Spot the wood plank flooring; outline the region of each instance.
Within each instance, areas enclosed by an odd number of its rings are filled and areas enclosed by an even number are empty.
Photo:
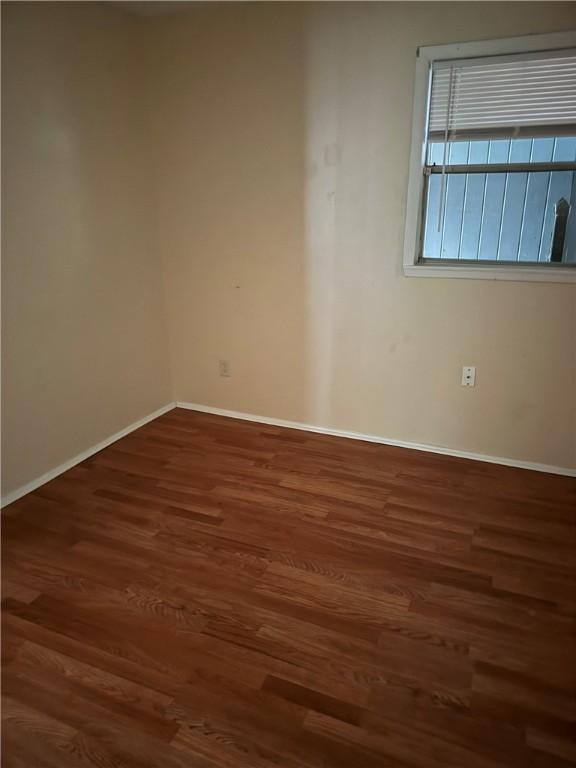
[[[177,410],[162,416],[7,508],[3,514],[3,767],[8,768],[273,768],[558,768],[576,764],[576,588],[576,480]]]

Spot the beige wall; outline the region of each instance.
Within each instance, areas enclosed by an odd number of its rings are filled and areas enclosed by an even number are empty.
[[[576,285],[404,278],[401,269],[414,59],[418,45],[576,27],[575,5],[570,3],[250,4],[202,5],[181,14],[141,19],[104,4],[4,4],[3,187],[3,494],[14,490],[173,399],[560,466],[576,466]],[[477,365],[477,387],[465,390],[459,383],[462,364]],[[218,377],[220,359],[231,360],[232,377]]]
[[[3,21],[3,494],[10,492],[171,401],[160,271],[151,225],[149,144],[144,128],[142,63],[140,58],[141,20],[96,4],[2,4]]]
[[[576,285],[404,278],[401,269],[414,65],[418,45],[576,28],[574,3],[541,3],[388,3],[203,6],[189,14],[164,18],[154,34],[158,113],[160,242],[166,271],[175,399],[495,455],[576,467]],[[460,387],[461,365],[477,365],[477,385],[473,390]],[[231,360],[232,377],[218,377],[218,358]]]

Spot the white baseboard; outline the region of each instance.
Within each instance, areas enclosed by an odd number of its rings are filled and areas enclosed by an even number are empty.
[[[347,430],[329,428],[303,423],[250,414],[187,402],[176,402],[176,407],[222,416],[293,429],[370,442],[473,460],[536,471],[572,477],[576,477],[576,468],[563,467],[502,457],[487,455],[441,446],[404,441],[370,434],[364,434]]]
[[[337,429],[234,411],[188,402],[176,402],[168,404],[137,421],[30,482],[3,496],[1,500],[1,508],[8,505],[58,476],[108,446],[142,426],[176,407],[201,412],[276,426],[369,442],[457,457],[507,466],[572,477],[576,477],[576,469],[481,454],[445,447],[399,440],[346,430]]]
[[[172,402],[164,406],[130,425],[51,470],[30,482],[3,496],[1,500],[1,506],[2,508],[8,505],[80,463],[101,450],[149,422],[155,419],[176,407],[176,403]]]

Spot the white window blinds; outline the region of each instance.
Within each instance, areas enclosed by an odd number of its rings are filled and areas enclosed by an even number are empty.
[[[547,136],[576,135],[576,49],[528,54],[433,62],[429,115],[428,140],[434,141]]]

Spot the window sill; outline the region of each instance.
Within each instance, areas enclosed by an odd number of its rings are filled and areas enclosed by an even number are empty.
[[[475,279],[496,280],[565,283],[576,283],[576,267],[556,266],[552,267],[508,266],[490,264],[482,265],[461,264],[453,266],[446,264],[424,264],[404,265],[404,275],[410,277]]]

